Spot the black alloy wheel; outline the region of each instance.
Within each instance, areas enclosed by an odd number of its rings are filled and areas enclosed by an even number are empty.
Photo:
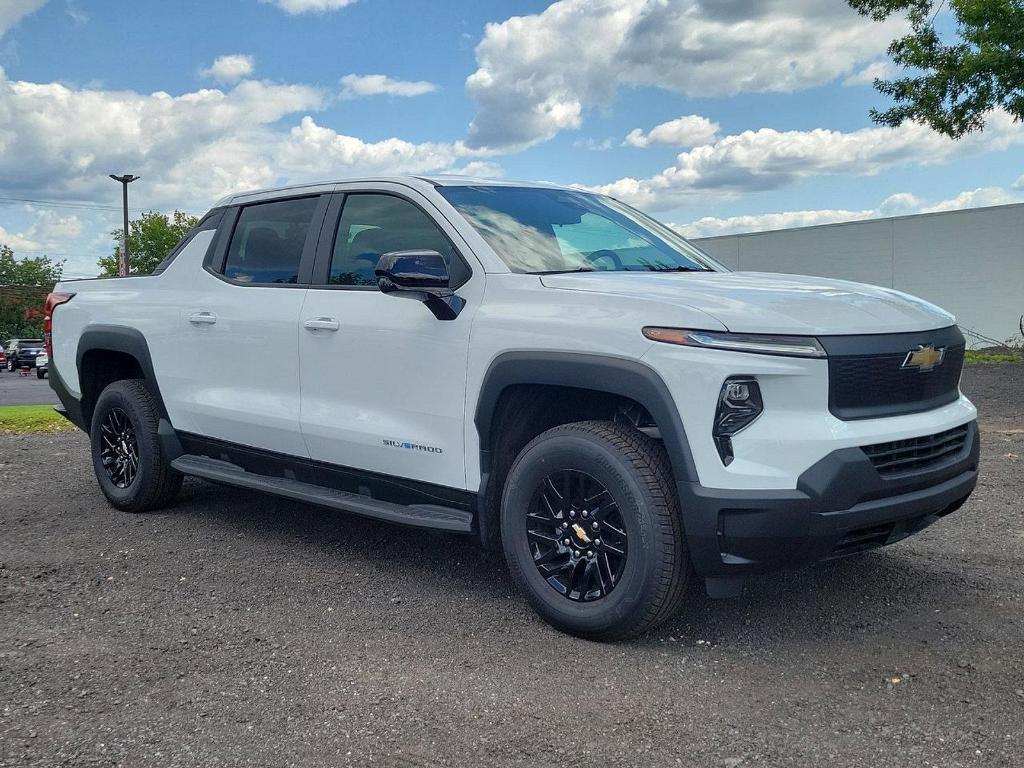
[[[94,406],[91,418],[90,438],[93,467],[100,489],[113,507],[128,512],[146,512],[171,505],[182,485],[182,476],[171,468],[159,433],[161,418],[159,402],[143,380],[125,379],[113,382],[102,391]]]
[[[519,452],[504,482],[500,515],[502,546],[513,577],[534,609],[555,628],[594,640],[616,640],[639,636],[670,617],[679,607],[686,588],[690,566],[669,459],[662,444],[634,428],[610,421],[594,420],[559,425],[539,434]]]
[[[115,407],[109,410],[100,426],[102,446],[100,453],[102,465],[109,479],[117,488],[126,489],[134,482],[139,470],[139,452],[138,443],[134,427],[124,410]]]
[[[609,594],[619,582],[625,569],[628,550],[626,527],[617,504],[606,487],[586,472],[566,469],[552,473],[543,479],[536,490],[529,510],[526,533],[537,569],[552,588],[570,600],[582,602],[597,600]]]

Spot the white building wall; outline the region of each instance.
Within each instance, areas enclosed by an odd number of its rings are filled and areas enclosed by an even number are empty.
[[[1020,339],[1019,321],[1024,311],[1024,205],[1011,205],[774,231],[698,239],[694,242],[732,269],[804,274],[846,279],[889,287],[922,297],[954,313],[964,331],[973,331],[996,340]]]

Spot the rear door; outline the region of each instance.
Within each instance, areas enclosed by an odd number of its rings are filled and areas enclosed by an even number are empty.
[[[464,426],[467,357],[471,322],[483,285],[482,269],[471,272],[468,247],[425,197],[405,186],[384,184],[356,187],[335,195],[323,228],[314,279],[306,295],[299,324],[300,365],[302,373],[302,429],[311,457],[330,464],[456,488],[465,488]],[[380,293],[373,270],[382,252],[411,249],[440,251],[447,259],[459,295],[468,302],[456,320],[439,321],[421,302]]]
[[[301,433],[298,340],[298,322],[329,195],[308,195],[291,198],[262,201],[229,209],[222,221],[215,246],[205,268],[199,272],[180,319],[181,337],[191,368],[182,378],[176,404],[184,411],[177,428],[234,443],[301,457],[308,455]]]

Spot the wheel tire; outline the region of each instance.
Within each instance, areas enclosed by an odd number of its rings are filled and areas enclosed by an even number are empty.
[[[143,512],[161,508],[171,504],[181,488],[182,476],[171,469],[163,454],[158,436],[159,410],[155,399],[141,380],[131,379],[114,382],[106,387],[98,398],[93,415],[90,433],[94,471],[101,489],[111,505],[122,511]],[[116,409],[123,413],[132,427],[137,448],[137,471],[127,487],[119,487],[108,474],[103,464],[103,426],[109,414]]]
[[[504,553],[514,578],[535,610],[556,629],[594,640],[622,640],[642,635],[675,614],[682,602],[691,570],[668,457],[660,443],[631,428],[604,421],[587,421],[556,427],[541,434],[523,449],[510,470],[502,498],[501,525]],[[614,500],[627,536],[628,548],[620,575],[607,592],[590,601],[570,599],[551,584],[534,563],[534,548],[527,533],[528,517],[543,482],[557,472],[583,473],[603,486]]]
[[[46,375],[44,371],[37,369],[36,374],[38,379],[44,379]]]
[[[14,371],[14,367],[13,360],[9,358],[6,365],[7,369],[8,372],[12,372]]]

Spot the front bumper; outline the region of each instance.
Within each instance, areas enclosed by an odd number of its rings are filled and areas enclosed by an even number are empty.
[[[980,442],[976,422],[970,422],[963,449],[938,466],[892,478],[882,477],[861,448],[844,448],[829,454],[800,475],[796,490],[721,490],[690,483],[679,483],[679,495],[691,557],[696,571],[705,578],[739,576],[803,565],[895,542],[920,530],[960,507],[971,493],[977,481]]]

